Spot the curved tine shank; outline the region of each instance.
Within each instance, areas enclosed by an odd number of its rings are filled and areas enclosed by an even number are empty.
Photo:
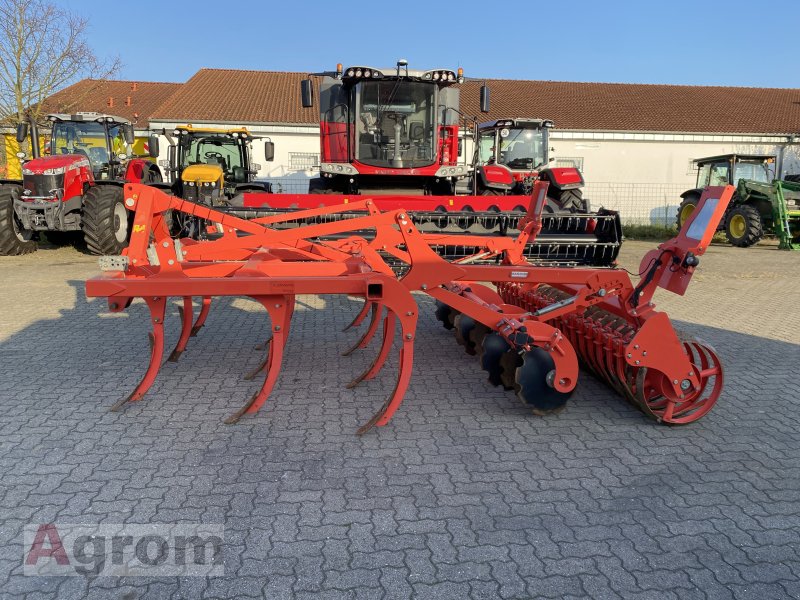
[[[348,330],[353,327],[359,326],[363,322],[367,315],[371,304],[365,297],[364,302],[359,312],[356,316],[351,323],[342,330],[343,332]]]
[[[146,297],[145,300],[149,308],[152,328],[149,338],[151,347],[151,354],[148,367],[142,379],[130,395],[114,404],[110,409],[117,412],[125,403],[136,401],[142,398],[152,385],[155,380],[162,361],[164,348],[164,332],[163,325],[166,303],[166,299],[162,297]]]
[[[395,333],[395,315],[387,306],[387,312],[384,319],[383,334],[383,341],[379,353],[371,365],[365,371],[346,386],[349,389],[356,387],[360,382],[374,378],[384,365],[393,342]]]
[[[179,307],[182,323],[181,333],[178,342],[167,360],[170,362],[177,362],[187,345],[193,326],[193,306],[192,297],[184,297],[183,302],[183,307]]]
[[[398,380],[392,394],[383,405],[370,420],[357,430],[357,435],[362,435],[368,431],[374,426],[383,426],[387,424],[400,405],[409,384],[412,372],[413,364],[413,341],[404,341],[403,346],[400,351]]]
[[[267,368],[269,360],[273,338],[271,335],[263,345],[256,346],[255,350],[261,350],[266,349],[267,353],[264,358],[259,364],[259,365],[245,375],[242,379],[249,381],[255,378],[259,373]]]
[[[269,355],[273,338],[272,333],[263,344],[260,344],[255,347],[256,350],[267,350],[265,357],[256,368],[249,372],[244,377],[245,380],[252,380],[260,372],[268,368]],[[295,302],[295,296],[285,296],[282,304],[287,308],[284,313],[282,322],[278,323],[283,332],[285,338],[288,338],[291,323],[291,319],[293,315]],[[275,308],[279,308],[277,305]]]
[[[203,297],[202,302],[201,309],[197,319],[194,325],[191,330],[190,337],[196,337],[200,329],[204,326],[206,320],[210,309],[211,301],[211,297]]]
[[[224,420],[225,424],[234,424],[245,414],[251,414],[257,412],[269,396],[277,380],[279,374],[289,327],[287,324],[293,311],[294,296],[278,297],[271,296],[254,298],[268,310],[272,324],[272,336],[265,368],[267,375],[259,391],[255,393],[247,403],[235,413]]]
[[[377,330],[380,317],[382,311],[382,307],[380,303],[374,302],[372,304],[372,314],[370,323],[368,328],[362,337],[349,349],[342,354],[342,356],[349,356],[356,350],[365,348],[369,343]]]

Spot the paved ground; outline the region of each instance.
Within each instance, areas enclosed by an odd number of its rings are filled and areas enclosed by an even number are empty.
[[[511,394],[490,386],[476,364],[434,320],[429,305],[421,322],[414,379],[407,399],[390,425],[360,438],[353,431],[370,416],[393,385],[391,369],[355,391],[343,387],[373,356],[369,351],[345,359],[337,355],[356,335],[337,333],[355,314],[355,302],[301,297],[284,371],[275,392],[260,414],[231,427],[221,424],[259,385],[240,378],[260,357],[252,347],[266,336],[266,318],[245,300],[216,304],[206,328],[177,365],[167,365],[145,400],[118,414],[106,409],[133,387],[147,360],[145,310],[138,302],[124,315],[110,315],[100,301],[86,301],[82,281],[95,272],[95,260],[70,249],[45,249],[32,256],[0,259],[0,596],[4,598],[445,598],[800,598],[800,420],[798,416],[800,345],[800,256],[761,246],[746,251],[718,245],[710,249],[685,299],[663,294],[656,298],[682,329],[715,345],[725,361],[727,387],[716,409],[699,424],[674,429],[651,422],[586,374],[567,412],[546,420],[530,415]],[[21,530],[25,523],[165,523],[202,521],[226,525],[225,578],[23,578]],[[624,264],[634,269],[648,244],[628,243]],[[170,309],[169,339],[177,336],[177,304]]]

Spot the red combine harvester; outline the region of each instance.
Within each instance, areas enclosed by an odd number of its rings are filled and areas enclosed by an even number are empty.
[[[416,227],[408,210],[381,211],[372,199],[248,221],[140,184],[125,185],[125,206],[136,214],[130,244],[121,255],[100,258],[103,274],[86,282],[87,297],[105,297],[112,312],[124,311],[136,297],[146,301],[152,329],[149,365],[142,379],[130,395],[115,404],[114,409],[141,399],[152,385],[161,366],[166,344],[164,322],[170,298],[182,298],[180,335],[169,360],[175,362],[206,321],[213,297],[248,296],[263,306],[270,318],[266,357],[248,379],[263,373],[261,388],[225,422],[232,423],[259,410],[277,382],[297,295],[334,294],[361,298],[365,302],[352,327],[372,316],[364,333],[346,354],[366,348],[380,328],[384,337],[373,363],[350,383],[349,389],[376,377],[390,355],[399,328],[398,379],[390,395],[358,433],[387,424],[400,405],[411,378],[421,296],[437,301],[436,315],[470,354],[477,355],[491,383],[513,389],[521,401],[538,415],[563,411],[579,375],[578,361],[656,421],[674,424],[694,422],[709,412],[723,391],[723,368],[714,350],[700,341],[679,336],[665,313],[656,311],[652,300],[658,287],[683,296],[734,192],[733,186],[707,188],[677,236],[644,255],[637,283],[623,269],[535,265],[522,254],[541,229],[548,182],[536,181],[517,236],[425,234]],[[171,239],[166,217],[172,211],[222,225],[222,235],[215,240]],[[476,248],[476,254],[457,260],[447,260],[439,249],[467,244]],[[309,224],[283,229],[276,228],[287,220],[308,219]],[[354,209],[364,216],[327,220],[322,219]],[[195,321],[194,297],[202,307]],[[477,258],[488,259],[488,264],[475,264]]]
[[[524,195],[459,195],[455,193],[458,182],[466,182],[473,166],[459,159],[463,142],[459,137],[459,85],[464,79],[462,70],[435,69],[423,71],[409,69],[406,61],[400,60],[395,68],[350,67],[320,74],[320,178],[311,180],[309,194],[245,195],[231,211],[251,219],[287,211],[345,204],[357,199],[350,196],[369,195],[381,210],[407,209],[420,231],[435,233],[482,235],[517,235],[517,223],[524,214],[529,199]],[[618,254],[622,237],[619,215],[610,211],[593,214],[553,211],[544,217],[542,233],[525,247],[525,256],[532,260],[601,266],[612,265]],[[311,78],[300,82],[303,107],[313,107],[313,82]],[[474,257],[474,245],[465,244],[462,248],[447,247],[448,258]],[[489,110],[489,90],[484,85],[481,90],[481,111]],[[349,218],[353,213],[336,212],[324,218]]]
[[[25,254],[37,250],[35,235],[44,231],[53,242],[72,232],[82,232],[89,251],[95,254],[118,254],[127,243],[130,232],[129,215],[123,204],[123,184],[127,182],[153,183],[162,182],[161,171],[152,161],[132,156],[131,146],[134,142],[134,128],[127,119],[105,114],[81,112],[74,114],[50,114],[47,118],[53,124],[48,156],[39,156],[39,137],[35,121],[21,123],[17,130],[17,140],[22,143],[30,133],[32,158],[23,164],[22,181],[0,180],[0,254],[7,255]],[[150,155],[157,156],[157,139],[150,139]]]

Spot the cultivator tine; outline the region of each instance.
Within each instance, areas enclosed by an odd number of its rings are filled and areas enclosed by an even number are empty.
[[[202,300],[201,310],[195,323],[191,330],[190,337],[194,337],[198,334],[200,329],[204,326],[206,320],[210,309],[211,301],[211,297],[203,297]]]
[[[394,313],[387,308],[387,312],[383,322],[383,339],[379,353],[371,365],[362,374],[357,377],[346,386],[349,389],[356,387],[360,382],[374,378],[377,375],[384,365],[394,340],[396,318]]]
[[[344,352],[343,351],[342,356],[349,356],[358,349],[363,349],[367,347],[377,331],[382,311],[382,306],[376,302],[371,302],[371,319],[368,328],[359,340],[354,345]]]
[[[260,351],[265,350],[267,351],[263,359],[258,366],[246,374],[243,379],[248,381],[254,379],[257,375],[263,371],[267,371],[270,358],[271,346],[273,342],[273,336],[272,332],[264,343],[256,345],[255,349]],[[287,297],[286,304],[286,311],[284,314],[282,322],[278,323],[279,327],[284,333],[284,335],[288,337],[289,332],[294,309],[294,296]]]
[[[352,322],[341,331],[344,332],[351,328],[359,326],[364,320],[369,312],[370,306],[371,308],[371,303],[365,298],[362,306],[360,310]]]
[[[369,421],[362,426],[357,431],[357,435],[362,435],[369,431],[373,426],[382,426],[389,422],[389,421],[401,403],[407,389],[410,379],[413,367],[413,342],[408,339],[407,334],[403,334],[405,339],[402,347],[400,351],[398,378],[393,391],[387,400]]]
[[[271,335],[263,344],[260,344],[255,347],[256,350],[266,350],[267,352],[261,362],[255,368],[244,375],[243,379],[249,381],[255,378],[260,373],[266,369],[270,356],[270,350],[273,339]]]
[[[273,332],[269,344],[267,358],[257,372],[263,369],[266,371],[266,377],[261,387],[242,408],[224,420],[224,424],[234,424],[245,414],[252,414],[258,411],[269,396],[277,380],[282,362],[285,346],[289,331],[289,323],[292,316],[294,304],[294,296],[270,297],[255,297],[269,312]]]
[[[163,326],[166,304],[166,299],[162,297],[144,297],[150,312],[152,331],[149,335],[151,354],[148,367],[142,379],[130,395],[114,404],[110,410],[117,411],[123,407],[127,402],[133,402],[142,398],[153,384],[155,380],[162,361],[164,349],[164,330]]]
[[[183,306],[178,308],[181,317],[182,325],[180,336],[178,342],[167,360],[169,362],[177,362],[185,349],[193,328],[193,306],[192,297],[184,297],[183,302]]]

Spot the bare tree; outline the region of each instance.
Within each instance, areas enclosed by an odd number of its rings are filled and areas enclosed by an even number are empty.
[[[91,77],[98,80],[108,78],[119,70],[121,63],[118,57],[103,61],[96,56],[87,41],[88,19],[56,6],[46,0],[0,0],[0,122],[18,122],[27,111],[35,119],[40,120],[43,100],[55,92],[82,77]]]

